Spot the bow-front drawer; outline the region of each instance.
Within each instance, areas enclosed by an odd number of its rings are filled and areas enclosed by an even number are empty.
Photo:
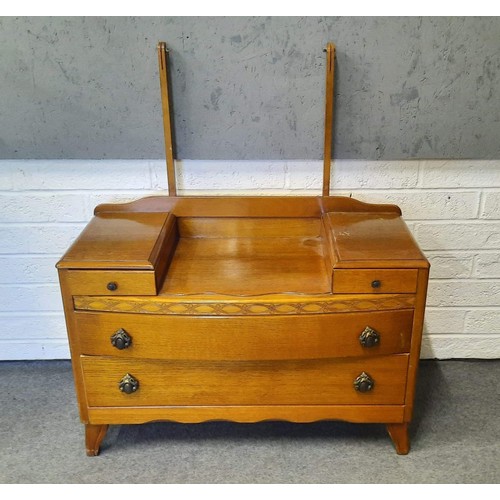
[[[413,313],[411,309],[404,310],[362,313],[316,314],[309,315],[237,317],[168,316],[135,314],[76,312],[75,317],[81,354],[103,355],[142,358],[208,360],[311,359],[353,356],[367,356],[405,352],[409,352]]]
[[[289,361],[178,361],[142,360],[82,356],[81,360],[87,400],[90,407],[231,405],[358,404],[404,404],[408,355],[402,354],[361,359],[333,359]]]

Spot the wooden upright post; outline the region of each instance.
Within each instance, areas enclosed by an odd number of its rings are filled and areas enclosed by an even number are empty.
[[[161,96],[164,131],[165,150],[166,154],[168,192],[169,196],[176,196],[176,182],[175,167],[173,151],[172,130],[171,125],[170,108],[168,82],[168,50],[165,42],[159,42],[157,48],[158,48],[159,68]]]
[[[334,71],[335,45],[332,43],[328,43],[326,49],[327,56],[326,61],[326,94],[325,117],[324,154],[323,179],[323,196],[329,196],[330,192],[331,163],[332,153],[332,138],[333,120],[334,98]]]

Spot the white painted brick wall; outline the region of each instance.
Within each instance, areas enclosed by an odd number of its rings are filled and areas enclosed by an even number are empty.
[[[473,277],[481,278],[500,278],[500,251],[495,253],[483,253],[475,256]]]
[[[430,278],[469,278],[471,275],[475,254],[471,253],[459,254],[448,251],[439,252],[433,251],[427,251],[426,256],[431,264]]]
[[[483,195],[483,200],[481,212],[481,218],[488,219],[500,219],[500,193],[496,192],[484,192]]]
[[[380,162],[343,160],[334,162],[332,176],[333,194],[351,196],[367,202],[388,202],[401,206],[405,220],[432,264],[422,354],[426,358],[500,358],[500,160],[482,161],[404,161]],[[0,161],[0,359],[35,359],[68,358],[69,354],[55,263],[73,241],[91,217],[95,205],[105,202],[125,202],[166,190],[165,161],[132,160]],[[317,161],[183,161],[177,163],[179,192],[183,194],[300,195],[320,194],[322,163]]]
[[[468,221],[458,221],[454,219],[442,222],[423,221],[415,226],[416,232],[416,237],[423,250],[493,250],[497,251],[500,247],[500,221],[488,221],[482,220]]]
[[[466,312],[465,323],[465,333],[469,333],[496,334],[500,334],[500,310],[498,309],[482,309],[470,310]]]

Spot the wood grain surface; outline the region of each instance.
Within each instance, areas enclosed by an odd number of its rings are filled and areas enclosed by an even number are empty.
[[[58,264],[58,268],[80,269],[84,268],[91,269],[117,269],[121,268],[151,270],[155,269],[162,242],[160,238],[163,228],[170,229],[175,225],[175,218],[167,213],[120,213],[118,214],[103,214],[93,217],[77,239],[61,259]]]
[[[139,199],[128,203],[116,204],[102,204],[97,206],[94,211],[95,215],[103,213],[140,212],[146,213],[169,212],[178,217],[319,217],[323,214],[331,212],[393,213],[401,216],[401,211],[398,206],[390,204],[370,204],[349,197],[335,196],[327,197],[313,196],[261,196],[257,197],[247,196],[192,196],[186,197],[152,196]]]
[[[387,294],[388,293],[415,293],[417,286],[417,278],[418,270],[412,269],[334,269],[333,274],[333,292],[342,294],[349,293]],[[378,286],[374,286],[373,281],[378,282]]]
[[[408,358],[407,353],[369,358],[283,361],[165,361],[93,356],[81,356],[86,394],[89,406],[142,406],[244,405],[343,404],[404,404]],[[354,380],[363,372],[368,373],[375,382],[373,390],[363,393],[356,391],[353,386]],[[122,393],[117,386],[127,372],[139,381],[139,389],[131,394]]]
[[[81,354],[123,357],[180,360],[259,360],[314,359],[355,356],[359,357],[409,352],[413,315],[413,309],[383,312],[326,314],[300,317],[293,315],[287,316],[193,317],[79,312],[75,314],[75,322],[79,333],[78,341]],[[374,328],[380,336],[380,342],[374,347],[363,347],[358,337],[366,327]],[[110,337],[121,328],[133,339],[129,348],[119,350],[111,344]]]
[[[370,205],[342,197],[204,198],[153,197],[128,204],[97,207],[97,215],[58,264],[81,420],[86,424],[87,451],[96,454],[108,423],[138,423],[164,419],[190,423],[218,419],[250,422],[271,419],[307,422],[325,419],[386,423],[399,454],[410,449],[406,423],[411,420],[422,332],[429,265],[403,223],[399,208],[392,205]],[[381,336],[376,347],[362,347],[358,336],[368,326]],[[119,383],[127,373],[139,380],[139,389],[130,395],[119,390]],[[111,336],[121,329],[132,338],[130,347],[120,350],[111,344]],[[364,372],[375,381],[372,391],[355,391],[354,380]],[[117,283],[117,290],[108,290],[109,281]]]

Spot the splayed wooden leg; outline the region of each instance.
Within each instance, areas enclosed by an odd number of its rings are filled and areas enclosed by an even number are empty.
[[[85,430],[86,452],[88,456],[96,456],[99,454],[100,448],[101,443],[105,436],[108,429],[108,425],[99,425],[85,424]]]
[[[408,423],[403,423],[401,424],[387,424],[386,427],[389,434],[393,442],[396,449],[397,454],[402,455],[407,455],[410,449],[410,444],[408,432]]]

